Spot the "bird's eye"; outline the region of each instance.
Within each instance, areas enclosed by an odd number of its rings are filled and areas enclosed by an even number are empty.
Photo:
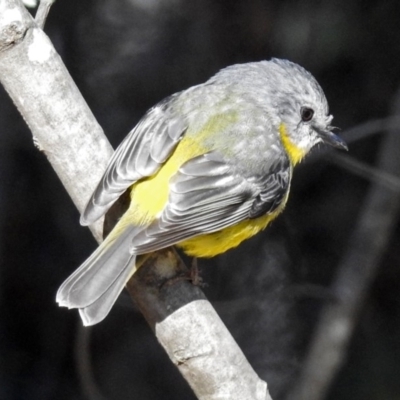
[[[314,115],[314,110],[308,107],[302,107],[300,111],[301,113],[301,118],[303,122],[310,122]]]

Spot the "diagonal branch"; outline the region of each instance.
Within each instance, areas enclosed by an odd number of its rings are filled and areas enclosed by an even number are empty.
[[[391,174],[379,168],[380,167],[371,166],[364,162],[356,160],[355,158],[347,154],[331,153],[328,160],[339,167],[344,169],[366,180],[386,187],[392,190],[400,190],[400,179],[397,175]]]
[[[32,132],[35,145],[44,152],[79,211],[82,210],[96,183],[100,178],[113,151],[111,146],[47,36],[38,28],[30,15],[18,1],[10,1],[0,0],[0,74],[1,82],[19,110]],[[90,227],[97,241],[101,241],[102,229],[102,220]]]
[[[0,80],[30,128],[36,145],[47,157],[80,212],[105,169],[112,152],[112,148],[48,38],[32,19],[19,0],[0,0]],[[226,328],[200,290],[189,284],[167,286],[164,281],[181,274],[182,268],[181,263],[168,248],[157,256],[152,256],[129,283],[129,288],[164,349],[178,367],[199,398],[209,400],[227,398],[234,400],[258,399],[271,400],[266,383],[259,378],[250,365]],[[97,241],[101,241],[102,223],[98,222],[91,229]]]
[[[43,29],[50,9],[55,0],[40,0],[39,6],[35,17],[35,21],[36,23],[39,28]]]

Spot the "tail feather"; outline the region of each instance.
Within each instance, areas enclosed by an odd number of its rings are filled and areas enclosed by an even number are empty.
[[[135,268],[135,255],[131,254],[130,250],[133,237],[144,228],[142,227],[128,226],[116,237],[108,237],[90,257],[62,284],[57,293],[56,301],[62,306],[70,308],[78,308],[84,321],[85,325],[91,325],[103,319],[108,313]],[[88,317],[84,317],[85,313]]]
[[[132,265],[135,261],[136,256],[133,256],[129,263],[121,274],[117,278],[102,296],[101,296],[94,302],[88,306],[80,309],[79,310],[80,315],[84,325],[88,326],[96,324],[102,321],[108,314],[124,287],[126,283],[134,271],[132,269]]]

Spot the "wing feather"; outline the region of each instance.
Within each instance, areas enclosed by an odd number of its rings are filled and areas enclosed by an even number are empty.
[[[103,215],[121,195],[125,190],[139,179],[154,175],[170,155],[180,140],[187,127],[185,119],[175,115],[171,109],[171,105],[174,96],[171,96],[151,109],[128,135],[117,149],[111,159],[105,173],[91,197],[81,217],[81,225],[90,225]]]
[[[227,227],[259,215],[261,210],[265,213],[273,212],[283,199],[289,186],[291,170],[289,160],[275,163],[265,176],[247,178],[237,168],[226,163],[215,151],[195,158],[184,164],[170,182],[170,192],[168,202],[161,215],[135,237],[132,243],[131,253],[142,254],[160,249],[201,234],[216,232]]]

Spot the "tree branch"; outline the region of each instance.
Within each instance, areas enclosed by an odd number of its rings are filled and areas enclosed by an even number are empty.
[[[400,177],[382,170],[379,167],[371,166],[364,162],[356,160],[355,158],[347,154],[337,152],[329,154],[329,162],[330,162],[345,170],[354,174],[368,181],[370,181],[386,187],[392,190],[400,190]]]
[[[112,152],[110,145],[47,36],[37,26],[19,0],[0,0],[0,80],[31,129],[36,146],[45,153],[76,206],[81,211],[105,169]],[[177,365],[199,398],[209,400],[227,398],[231,400],[270,399],[266,383],[260,380],[209,303],[199,289],[185,282],[169,286],[164,280],[181,274],[181,262],[166,249],[141,268],[129,284],[130,291],[152,326],[159,341],[173,361]],[[102,231],[102,221],[90,227],[97,241],[101,241]]]
[[[10,1],[0,0],[0,76],[1,82],[19,110],[32,132],[35,145],[44,152],[79,211],[81,212],[100,178],[113,152],[112,148],[49,39],[37,26],[30,15],[19,1]],[[102,239],[102,221],[99,221],[90,228],[98,242]]]
[[[35,17],[35,21],[37,25],[40,29],[43,29],[50,9],[55,0],[40,0],[39,6]]]
[[[171,359],[188,382],[199,399],[215,399],[244,400],[271,399],[265,382],[259,379],[229,332],[198,286],[192,285],[187,278],[187,269],[171,247],[151,255],[128,283],[128,290],[133,297]]]

